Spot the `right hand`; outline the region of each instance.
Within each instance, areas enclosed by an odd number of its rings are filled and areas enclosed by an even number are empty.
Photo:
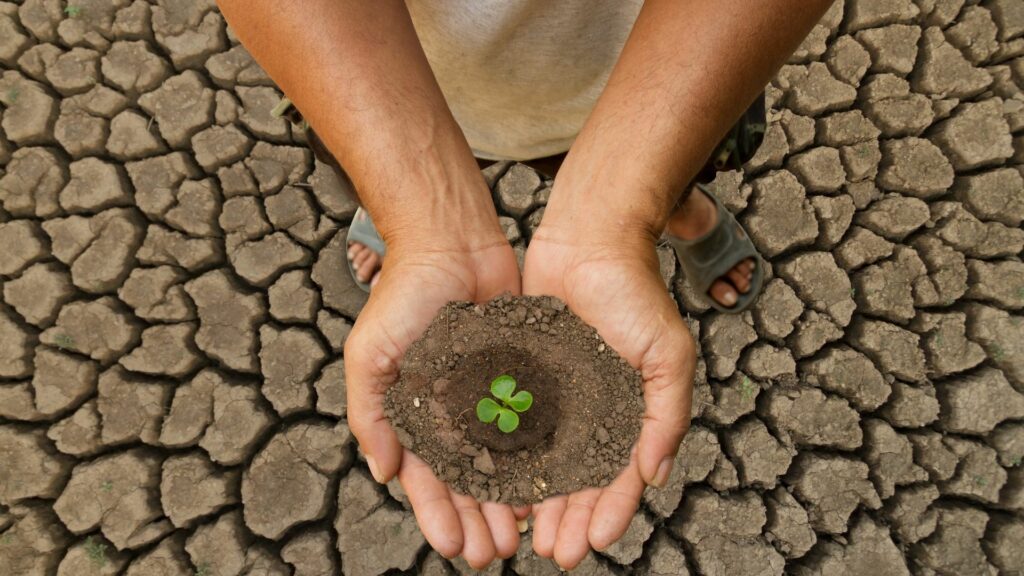
[[[385,391],[396,382],[404,352],[423,333],[438,311],[451,300],[484,302],[503,293],[520,294],[520,276],[514,255],[494,216],[492,229],[469,238],[451,238],[466,235],[465,227],[438,227],[432,234],[419,230],[419,238],[390,237],[385,233],[388,251],[380,276],[345,345],[344,357],[348,392],[348,421],[375,479],[384,484],[397,475],[411,503],[421,530],[430,545],[445,557],[463,556],[472,568],[483,569],[497,556],[505,559],[514,555],[520,543],[516,520],[529,516],[529,508],[516,509],[492,502],[478,503],[474,498],[454,492],[434,475],[429,466],[401,445],[383,410]]]

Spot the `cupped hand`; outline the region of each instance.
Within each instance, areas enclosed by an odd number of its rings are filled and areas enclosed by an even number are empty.
[[[422,242],[401,243],[389,241],[387,257],[378,280],[346,343],[344,355],[347,379],[349,423],[375,479],[382,484],[397,476],[407,494],[422,532],[430,544],[443,555],[450,558],[460,555],[474,568],[482,568],[498,557],[507,558],[515,553],[520,543],[516,518],[524,518],[530,511],[493,503],[479,503],[471,497],[455,493],[434,475],[428,465],[402,446],[384,413],[383,403],[385,391],[395,383],[404,352],[425,330],[439,309],[452,300],[486,301],[504,292],[519,294],[520,278],[514,255],[494,218],[494,235],[464,243],[427,238]]]
[[[626,241],[619,233],[612,238],[588,238],[578,232],[541,225],[527,250],[523,279],[524,294],[558,296],[583,320],[594,327],[608,344],[641,373],[644,387],[645,413],[640,435],[628,465],[610,485],[549,498],[534,507],[533,547],[539,555],[554,559],[562,569],[573,569],[592,548],[603,551],[623,535],[638,507],[645,485],[662,486],[666,483],[681,439],[689,426],[692,385],[696,360],[694,341],[660,275],[653,239],[642,239],[640,234]]]

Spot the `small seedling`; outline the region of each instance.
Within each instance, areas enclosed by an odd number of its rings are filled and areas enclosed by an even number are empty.
[[[751,400],[754,396],[757,386],[753,383],[749,377],[744,376],[741,386],[741,392],[743,400],[747,401]]]
[[[17,86],[13,86],[7,90],[6,95],[6,99],[10,106],[17,102],[18,98],[20,95],[20,91]]]
[[[1002,359],[1004,352],[1000,346],[996,345],[991,348],[990,355],[992,359],[997,361]]]
[[[195,576],[212,576],[212,570],[209,564],[204,562],[197,567],[195,571]]]
[[[1011,460],[1011,466],[1014,467],[1020,467],[1022,463],[1022,456],[1017,456]]]
[[[73,5],[67,5],[64,10],[65,14],[69,17],[74,18],[81,14],[82,10],[82,7]]]
[[[100,485],[100,489],[105,492],[109,492],[108,493],[112,491],[113,485],[112,481],[108,480],[106,480]]]
[[[974,480],[975,480],[976,485],[980,487],[983,487],[987,485],[987,480],[985,477],[981,476],[975,476]]]
[[[86,538],[84,545],[85,552],[90,561],[99,568],[103,567],[107,564],[106,549],[107,548],[106,544],[94,541],[92,536]]]
[[[0,544],[4,544],[4,545],[8,544],[13,541],[13,536],[9,531],[1,536],[0,537]]]
[[[482,422],[488,424],[497,420],[497,426],[503,433],[511,433],[517,429],[520,422],[519,413],[524,413],[532,406],[533,400],[532,394],[526,390],[516,392],[517,381],[511,376],[507,375],[500,375],[490,383],[490,391],[494,398],[485,397],[478,402],[476,412],[478,419]]]
[[[63,349],[74,349],[74,339],[70,336],[66,334],[59,334],[54,337],[54,343],[58,348]]]

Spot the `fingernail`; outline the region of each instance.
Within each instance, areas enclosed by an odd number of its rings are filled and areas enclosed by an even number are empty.
[[[673,466],[673,458],[665,458],[659,466],[651,485],[657,488],[661,488],[666,485]]]
[[[354,258],[354,252],[353,250],[349,250],[347,253],[347,257],[350,261],[351,260]]]
[[[378,483],[384,483],[380,476],[378,468],[374,458],[366,454],[366,461],[371,473],[371,474]]]
[[[723,296],[724,303],[730,306],[736,303],[737,299],[736,293],[730,290],[725,292]]]
[[[358,271],[359,270],[359,266],[358,263],[354,262],[352,262],[352,268],[354,271]]]
[[[525,533],[529,528],[529,524],[527,519],[517,520],[517,528],[520,533]]]

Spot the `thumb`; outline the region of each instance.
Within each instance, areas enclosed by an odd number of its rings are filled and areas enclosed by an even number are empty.
[[[345,364],[347,395],[347,416],[349,425],[360,446],[374,479],[381,483],[389,482],[397,473],[401,463],[402,449],[397,436],[384,412],[384,392],[397,375],[397,361],[369,346],[362,345],[359,339],[350,338],[345,347]]]
[[[679,328],[672,331],[677,335],[658,339],[647,355],[652,359],[643,366],[645,411],[644,419],[637,448],[637,457],[641,475],[645,482],[651,486],[662,487],[667,483],[680,442],[689,429],[695,362],[695,349],[692,338],[684,324],[679,319]]]

